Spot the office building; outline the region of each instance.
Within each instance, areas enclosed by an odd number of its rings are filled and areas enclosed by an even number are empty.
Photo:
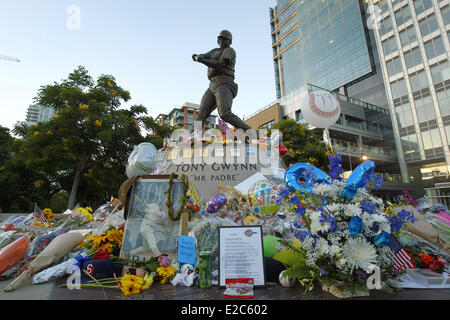
[[[27,110],[27,112],[25,122],[28,125],[32,125],[36,124],[40,122],[48,121],[55,113],[54,109],[50,107],[43,106],[37,105],[30,105]]]
[[[191,131],[193,130],[194,120],[199,121],[198,118],[199,105],[187,102],[185,102],[181,107],[177,107],[172,109],[169,114],[159,114],[156,120],[157,123],[172,126],[176,126],[181,129],[185,129]],[[211,114],[207,121],[206,128],[215,128],[217,124],[217,116]]]
[[[390,108],[403,180],[423,184],[426,193],[433,201],[450,205],[450,96],[449,34],[450,30],[450,5],[448,0],[416,0],[376,1],[370,0],[367,5],[372,5],[377,23],[373,29],[375,34],[389,106]]]
[[[355,0],[329,0],[325,1],[317,0],[278,0],[276,7],[270,9],[272,45],[275,71],[276,89],[277,98],[287,95],[294,91],[303,87],[308,83],[332,90],[339,89],[352,82],[373,72],[373,60],[370,55],[359,2]]]

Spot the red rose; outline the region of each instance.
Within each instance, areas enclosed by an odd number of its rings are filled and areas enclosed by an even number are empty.
[[[428,268],[433,271],[440,271],[443,266],[446,263],[444,263],[440,261],[436,260],[434,261],[428,265]]]
[[[287,147],[285,147],[283,143],[280,143],[279,146],[279,154],[280,156],[284,156],[288,151]]]
[[[10,224],[6,224],[6,228],[4,230],[5,232],[10,231],[14,231],[15,229],[14,225]]]

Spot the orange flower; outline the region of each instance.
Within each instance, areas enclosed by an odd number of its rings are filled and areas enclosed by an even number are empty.
[[[95,123],[97,126],[101,126],[102,124],[102,122],[98,120],[96,120]]]
[[[420,253],[419,256],[420,256],[423,263],[428,264],[432,263],[435,260],[432,257],[426,254],[422,253]]]

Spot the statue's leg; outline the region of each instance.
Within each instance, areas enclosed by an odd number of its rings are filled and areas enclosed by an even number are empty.
[[[221,119],[228,123],[232,125],[236,128],[244,130],[245,131],[252,128],[248,125],[231,111],[233,100],[233,94],[231,89],[226,85],[221,85],[216,88],[215,93],[219,115]]]
[[[210,90],[211,89],[207,89],[202,98],[201,103],[199,109],[198,118],[202,123],[202,129],[204,129],[205,123],[206,123],[208,118],[211,114],[216,108],[216,99],[214,95]]]

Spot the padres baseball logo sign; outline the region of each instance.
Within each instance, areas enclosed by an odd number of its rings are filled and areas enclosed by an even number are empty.
[[[336,98],[328,92],[324,91],[315,91],[307,94],[302,100],[301,107],[301,111],[304,118],[309,124],[315,127],[320,128],[326,128],[336,123],[339,118],[341,111],[340,105]]]

